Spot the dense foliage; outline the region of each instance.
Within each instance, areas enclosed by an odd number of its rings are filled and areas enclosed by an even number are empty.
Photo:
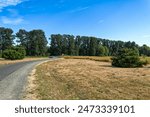
[[[46,38],[45,35],[44,31],[40,30],[33,30],[29,32],[28,32],[25,30],[20,29],[19,32],[16,33],[16,37],[18,38],[17,42],[19,42],[21,46],[23,46],[26,50],[27,55],[30,56],[45,56],[47,51],[47,43],[48,43]]]
[[[147,62],[145,61],[141,61],[139,57],[139,51],[138,53],[137,49],[132,48],[134,49],[124,48],[120,50],[116,56],[112,58],[112,66],[121,67],[127,68],[142,67],[142,66],[147,64]]]
[[[57,34],[55,35],[51,35],[51,39],[50,37],[51,43],[50,50],[52,55],[63,55],[61,54],[70,55],[74,55],[79,56],[77,55],[84,56],[106,56],[111,55],[109,49],[111,49],[112,48],[108,48],[108,47],[105,43],[101,43],[104,41],[95,37],[80,36],[76,36],[76,37],[72,35],[63,35]]]
[[[23,59],[25,57],[26,53],[24,48],[22,47],[11,47],[11,48],[4,50],[2,56],[3,58],[11,60]]]
[[[141,55],[150,56],[150,47],[149,47],[145,45],[141,46],[141,47],[134,42],[113,41],[111,40],[103,39],[94,37],[82,36],[65,35],[55,34],[56,35],[52,34],[50,40],[51,42],[50,47],[50,51],[51,55],[63,55],[61,54],[70,55],[74,55],[79,56],[77,55],[84,56],[114,56],[118,54],[118,51],[124,48],[135,48],[140,52],[139,54]]]

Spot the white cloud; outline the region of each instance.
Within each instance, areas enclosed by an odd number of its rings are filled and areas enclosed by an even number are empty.
[[[14,6],[24,1],[25,0],[1,0],[0,3],[0,13],[4,7],[10,6]]]
[[[3,16],[1,19],[3,24],[16,25],[20,24],[24,21],[23,18],[20,17],[16,18],[10,18]]]

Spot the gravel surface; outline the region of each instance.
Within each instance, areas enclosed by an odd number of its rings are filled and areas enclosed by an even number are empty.
[[[55,59],[50,59],[34,61],[31,61],[19,63],[8,65],[7,65],[0,67],[0,100],[17,100],[22,99],[23,94],[25,89],[25,87],[27,83],[27,77],[28,75],[36,65],[46,61],[52,60],[56,59],[54,58]]]

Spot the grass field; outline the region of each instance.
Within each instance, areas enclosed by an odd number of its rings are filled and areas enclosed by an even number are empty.
[[[81,100],[92,99],[100,100],[105,99],[114,99],[116,100],[121,99],[132,100],[139,99],[137,100],[146,99],[146,100],[150,99],[150,66],[149,66],[142,68],[114,68],[112,67],[110,62],[102,62],[85,59],[61,59],[63,60],[59,60],[45,63],[37,67],[35,75],[35,79],[33,83],[35,87],[26,95],[30,94],[33,95],[34,99],[60,100],[69,99],[77,99]],[[29,99],[31,99],[32,95]]]
[[[90,56],[92,57],[88,56],[65,56],[62,58],[69,59],[84,59],[97,61],[104,62],[111,62],[111,58],[113,58],[108,56],[104,57],[100,57]],[[146,60],[147,60],[150,65],[150,57],[140,57],[142,61],[143,59],[143,61]]]

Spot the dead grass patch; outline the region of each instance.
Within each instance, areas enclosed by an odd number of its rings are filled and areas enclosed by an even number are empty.
[[[150,69],[148,68],[115,68],[111,67],[111,63],[107,62],[103,62],[93,61],[82,59],[65,59],[63,60],[59,60],[51,62],[44,63],[37,67],[36,76],[36,83],[37,87],[34,93],[38,94],[37,95],[37,99],[59,100],[74,99],[80,99],[87,100],[85,99],[99,100],[104,99],[109,100],[113,99],[116,100],[121,99],[130,100],[134,100],[139,99],[137,100],[146,99],[146,100],[150,99]]]
[[[36,100],[37,98],[37,97],[36,93],[34,93],[36,89],[36,86],[35,79],[36,81],[35,77],[36,79],[35,72],[36,74],[36,69],[33,69],[35,70],[31,70],[33,71],[29,74],[27,83],[27,87],[25,89],[25,94],[23,95],[23,99],[28,100],[33,99],[31,100]]]

